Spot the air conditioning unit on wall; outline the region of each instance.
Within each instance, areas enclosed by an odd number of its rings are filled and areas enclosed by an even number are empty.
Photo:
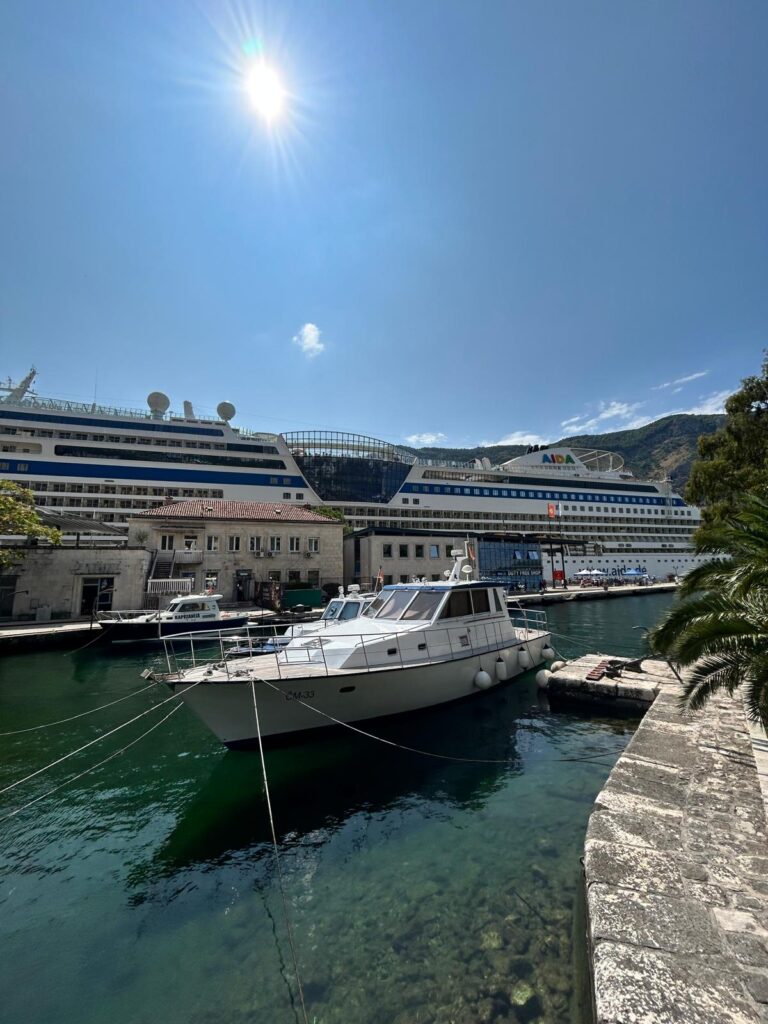
[[[305,551],[304,557],[308,559],[312,557],[312,553],[308,551],[306,553]]]
[[[254,549],[253,554],[255,558],[259,558],[263,557],[264,552],[260,550],[255,550]]]
[[[265,553],[267,557],[273,557],[273,552],[271,551],[266,551]]]

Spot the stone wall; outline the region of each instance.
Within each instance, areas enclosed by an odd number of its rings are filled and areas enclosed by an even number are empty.
[[[90,580],[110,580],[105,589],[111,590],[111,607],[118,609],[141,608],[146,577],[150,561],[150,553],[140,548],[103,548],[45,547],[29,548],[23,561],[5,570],[3,576],[7,582],[15,577],[15,592],[11,613],[13,618],[45,621],[51,618],[72,618],[89,617],[82,612],[84,586]]]
[[[742,704],[729,698],[713,699],[704,711],[683,719],[678,706],[679,687],[663,664],[650,662],[647,666],[667,679],[596,802],[587,833],[585,867],[597,1024],[673,1024],[749,1024],[768,1020],[768,852],[765,815],[755,763]]]

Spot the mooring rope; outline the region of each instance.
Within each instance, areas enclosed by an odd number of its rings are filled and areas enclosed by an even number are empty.
[[[94,771],[135,745],[165,722],[174,714],[181,709],[182,705],[178,704],[169,713],[139,736],[132,740],[121,748],[113,752],[107,757],[77,774],[72,776],[61,783],[0,818],[0,823],[18,814],[73,782]]]
[[[89,742],[5,787],[0,790],[1,795],[28,781],[97,743],[163,706],[170,701],[178,699],[182,694],[200,684],[200,680],[186,687],[180,693],[176,693],[118,726],[98,736]]]
[[[396,742],[366,731],[356,726],[338,719],[299,698],[293,698],[294,702],[300,704],[331,722],[367,738],[397,749],[436,759],[460,763],[483,764],[512,765],[516,763],[514,759],[485,759],[454,756],[416,748]],[[591,758],[609,755],[614,752],[607,751],[602,753],[595,753],[584,757],[564,758],[557,758],[557,760],[568,761],[591,760]],[[251,680],[252,688],[256,681],[263,683],[283,696],[286,692],[267,680],[261,678]]]
[[[147,686],[133,692],[115,700],[92,709],[63,719],[26,728],[3,732],[0,732],[0,737],[5,737],[44,729],[64,724],[89,715],[117,704],[123,701],[154,688],[157,684],[153,682]]]
[[[256,725],[264,786],[269,818],[276,867],[283,906],[286,928],[290,946],[304,1024],[309,1024],[293,934],[284,883],[268,782],[264,752],[256,697],[255,680],[251,678],[251,687],[255,721]]]

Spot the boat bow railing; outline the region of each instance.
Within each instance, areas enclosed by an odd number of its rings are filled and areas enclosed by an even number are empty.
[[[376,672],[396,667],[405,668],[449,662],[465,657],[492,654],[526,643],[546,633],[546,621],[540,630],[533,625],[543,613],[527,613],[524,625],[510,629],[510,623],[500,619],[441,627],[416,628],[403,631],[369,634],[339,632],[293,637],[294,644],[284,647],[285,639],[276,626],[254,626],[180,634],[163,638],[167,675],[163,677],[170,682],[183,682],[187,670],[203,668],[206,674],[234,681],[267,675],[271,677],[296,679],[303,666],[309,669],[311,674],[329,675],[350,672]]]

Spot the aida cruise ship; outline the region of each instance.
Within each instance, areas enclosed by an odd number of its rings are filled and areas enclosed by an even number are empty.
[[[538,448],[495,467],[486,459],[464,464],[421,459],[398,445],[351,433],[323,432],[257,433],[230,425],[236,410],[229,402],[219,403],[217,420],[197,417],[188,401],[181,416],[169,412],[170,400],[159,391],[148,395],[146,412],[39,397],[33,390],[34,369],[18,385],[9,380],[0,387],[0,476],[31,488],[38,506],[115,525],[124,524],[133,513],[179,498],[224,498],[334,506],[342,511],[353,528],[382,527],[401,530],[510,533],[538,538],[545,575],[562,566],[568,576],[584,568],[598,568],[614,575],[626,567],[637,568],[659,577],[688,571],[700,559],[692,552],[691,537],[701,515],[664,481],[636,480],[615,453],[558,446]]]

